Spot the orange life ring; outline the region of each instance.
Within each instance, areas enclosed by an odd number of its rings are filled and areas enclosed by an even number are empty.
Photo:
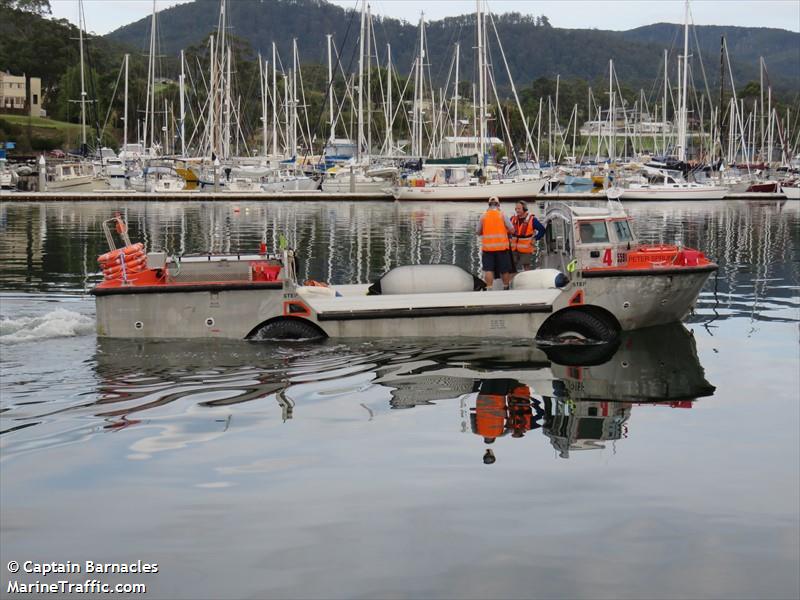
[[[126,255],[133,254],[141,251],[145,248],[142,243],[137,243],[112,251],[111,251],[99,256],[97,260],[101,263],[107,262],[116,258],[123,254]]]
[[[321,282],[314,280],[309,279],[304,282],[304,286],[320,287],[324,287],[326,288],[330,287],[328,283]]]
[[[135,253],[124,255],[120,254],[110,260],[103,261],[99,261],[100,265],[104,267],[109,267],[119,265],[122,259],[127,263],[143,260],[146,258],[145,252],[141,251]]]
[[[125,263],[125,270],[129,271],[139,270],[143,270],[147,260],[143,258],[139,260],[128,262]],[[105,274],[113,273],[122,272],[123,268],[121,264],[104,267],[102,272]]]

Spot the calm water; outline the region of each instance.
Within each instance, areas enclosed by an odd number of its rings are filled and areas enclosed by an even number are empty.
[[[94,302],[86,293],[97,279],[95,257],[106,249],[99,223],[120,208],[130,221],[132,236],[172,252],[252,250],[264,236],[271,245],[283,234],[301,253],[300,276],[339,282],[366,282],[395,264],[447,262],[477,271],[479,249],[472,231],[481,206],[305,203],[128,203],[118,207],[103,203],[0,204],[0,583],[5,596],[9,561],[158,562],[157,575],[100,575],[102,582],[147,583],[150,597],[218,598],[277,597],[797,598],[800,593],[800,344],[800,204],[713,203],[629,205],[642,239],[698,246],[721,264],[687,323],[628,335],[608,363],[587,367],[564,367],[524,342],[359,340],[308,345],[99,341],[94,334]],[[483,437],[498,427],[507,432],[488,445]],[[30,574],[17,580],[53,582],[59,578]],[[486,409],[498,399],[506,413]]]

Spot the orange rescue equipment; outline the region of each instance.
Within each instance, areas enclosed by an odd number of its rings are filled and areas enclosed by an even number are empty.
[[[498,210],[487,210],[484,214],[482,228],[482,250],[486,252],[493,252],[507,250],[510,248],[508,234],[502,213]]]
[[[267,282],[277,281],[281,268],[281,266],[258,261],[252,261],[250,264],[251,268],[252,277],[252,281]]]
[[[103,264],[118,258],[121,255],[129,255],[143,253],[144,247],[142,243],[137,243],[119,249],[108,252],[98,257],[98,262]]]
[[[146,255],[143,244],[137,243],[114,250],[104,254],[97,258],[103,273],[105,280],[112,280],[121,278],[125,275],[131,275],[146,270]]]
[[[514,228],[514,232],[511,237],[511,250],[524,254],[532,254],[534,251],[533,238],[534,236],[533,215],[529,215],[521,220],[517,215],[511,216],[511,223]]]

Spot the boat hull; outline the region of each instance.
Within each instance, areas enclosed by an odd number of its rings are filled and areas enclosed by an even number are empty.
[[[260,285],[244,282],[244,286],[229,285],[186,285],[169,289],[156,290],[125,288],[104,293],[100,289],[95,289],[96,303],[97,333],[99,337],[146,339],[218,338],[243,339],[259,324],[282,313],[283,292],[281,284]]]
[[[694,268],[683,267],[674,269],[660,268],[637,271],[622,269],[602,269],[597,272],[585,271],[576,283],[577,289],[584,289],[582,303],[600,306],[615,315],[623,330],[632,330],[681,321],[693,308],[700,292],[711,274],[718,268],[714,263]]]
[[[800,200],[800,187],[784,186],[786,187],[781,187],[781,192],[785,195],[787,199],[796,200]]]
[[[531,180],[510,181],[471,185],[442,185],[419,187],[396,186],[391,188],[391,192],[396,200],[405,201],[486,201],[489,197],[497,196],[501,201],[522,198],[530,198],[538,195],[542,190],[546,182],[546,179],[529,179]]]
[[[674,188],[650,188],[644,187],[638,188],[623,188],[620,199],[623,200],[648,201],[678,201],[701,200],[720,200],[730,193],[728,188],[717,186],[712,187],[708,187],[694,188],[695,187],[685,188],[678,187]]]
[[[64,190],[79,191],[88,191],[97,187],[102,187],[105,182],[96,179],[94,175],[84,175],[65,179],[46,181],[47,191],[59,191]]]
[[[311,178],[305,177],[299,177],[276,181],[269,181],[261,184],[261,189],[266,192],[275,193],[294,191],[316,191],[319,187],[318,182]]]
[[[321,188],[323,192],[328,193],[373,193],[377,195],[386,195],[385,189],[390,185],[388,181],[383,179],[377,179],[372,181],[356,180],[351,188],[350,178],[346,175],[341,177],[327,179],[322,182]]]

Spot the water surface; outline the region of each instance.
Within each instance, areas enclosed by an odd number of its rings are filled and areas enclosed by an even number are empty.
[[[662,203],[629,205],[642,239],[698,247],[720,263],[687,323],[628,334],[615,354],[597,366],[565,366],[519,340],[334,340],[319,344],[131,342],[95,338],[93,299],[86,293],[98,279],[95,257],[106,249],[100,223],[121,209],[130,222],[132,236],[171,253],[252,250],[262,238],[272,247],[282,235],[300,251],[299,276],[341,282],[368,282],[395,264],[446,262],[477,271],[480,248],[472,231],[482,206],[447,204],[434,207],[385,203],[34,203],[0,203],[0,580],[5,594],[8,560],[159,562],[158,575],[102,575],[103,582],[144,582],[153,597],[211,598],[290,597],[790,598],[800,596],[800,483],[798,326],[800,322],[800,208],[797,203]]]

